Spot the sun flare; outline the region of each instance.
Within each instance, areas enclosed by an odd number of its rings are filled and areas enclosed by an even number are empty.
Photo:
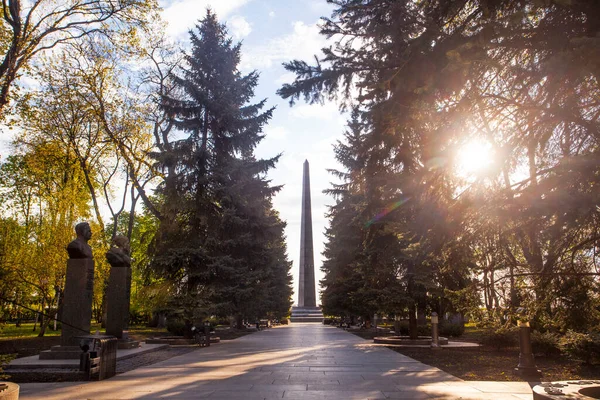
[[[476,141],[471,141],[462,146],[458,151],[456,155],[456,174],[464,178],[474,175],[476,175],[490,167],[494,161],[491,146],[487,143]]]

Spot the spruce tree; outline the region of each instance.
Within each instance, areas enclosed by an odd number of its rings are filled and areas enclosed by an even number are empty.
[[[263,306],[267,300],[258,297],[256,302],[248,301],[261,293],[267,293],[271,264],[265,263],[271,244],[282,237],[282,222],[274,216],[270,199],[280,188],[270,186],[264,176],[279,158],[255,160],[253,150],[262,138],[262,128],[271,117],[273,109],[263,110],[265,101],[250,105],[259,76],[256,71],[243,76],[238,69],[241,45],[233,43],[225,28],[208,9],[205,18],[190,32],[191,53],[185,56],[185,65],[172,78],[178,94],[162,98],[162,106],[175,128],[187,136],[172,142],[156,157],[167,173],[159,192],[163,202],[161,224],[155,241],[153,268],[156,274],[174,282],[178,295],[172,307],[184,308],[186,320],[211,315],[242,315],[264,313],[263,309],[245,310],[246,305]],[[278,288],[291,296],[289,283]],[[284,255],[281,268],[290,269]]]
[[[599,93],[598,80],[599,2],[590,1],[528,1],[492,0],[421,2],[402,0],[328,0],[336,7],[331,18],[323,20],[321,34],[338,39],[313,66],[299,59],[284,65],[297,76],[294,83],[283,85],[278,94],[294,103],[300,97],[311,103],[340,99],[347,103],[360,103],[367,111],[372,124],[365,139],[366,209],[375,216],[395,202],[405,200],[405,204],[366,227],[364,245],[372,277],[379,271],[396,272],[412,301],[410,316],[414,318],[415,305],[426,306],[423,296],[441,292],[439,285],[451,278],[457,284],[450,289],[463,292],[467,265],[474,280],[484,275],[483,288],[498,298],[504,282],[510,282],[510,295],[494,304],[514,311],[519,296],[528,302],[534,321],[571,320],[564,317],[566,305],[581,295],[573,290],[571,300],[556,303],[555,298],[562,298],[566,281],[581,279],[589,289],[597,261],[594,250],[598,239],[598,172],[600,168],[597,141],[600,124],[597,101]],[[473,183],[466,182],[453,172],[453,158],[461,146],[471,141],[484,141],[493,147],[496,165],[484,174],[480,172]],[[486,250],[480,239],[484,238],[500,251],[492,260],[479,261]],[[599,317],[589,315],[565,326],[577,329],[594,324]],[[533,287],[533,291],[518,288],[524,282]],[[594,291],[586,289],[587,299],[594,299]],[[499,221],[486,229],[488,220]],[[386,299],[382,297],[379,306],[385,307]],[[397,243],[387,242],[395,234]],[[439,310],[432,301],[430,307]]]

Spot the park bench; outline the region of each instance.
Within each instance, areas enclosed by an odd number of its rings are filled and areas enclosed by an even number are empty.
[[[271,327],[271,323],[270,320],[265,319],[261,319],[259,322],[260,329],[261,328],[269,328]]]

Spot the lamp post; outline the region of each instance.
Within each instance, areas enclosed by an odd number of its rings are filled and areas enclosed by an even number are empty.
[[[519,347],[520,345],[519,363],[515,370],[518,375],[524,378],[540,378],[542,375],[540,371],[535,364],[534,356],[532,350],[530,331],[530,326],[529,322],[523,319],[518,319],[519,335]]]

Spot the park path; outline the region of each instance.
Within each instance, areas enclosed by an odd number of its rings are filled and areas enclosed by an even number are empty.
[[[374,345],[356,336],[334,327],[311,323],[297,323],[289,326],[277,327],[197,350],[148,366],[124,373],[100,382],[38,383],[21,384],[21,399],[94,399],[230,399],[340,399],[486,399],[500,400],[532,399],[532,393],[528,384],[523,382],[466,382],[442,371],[380,346]]]

